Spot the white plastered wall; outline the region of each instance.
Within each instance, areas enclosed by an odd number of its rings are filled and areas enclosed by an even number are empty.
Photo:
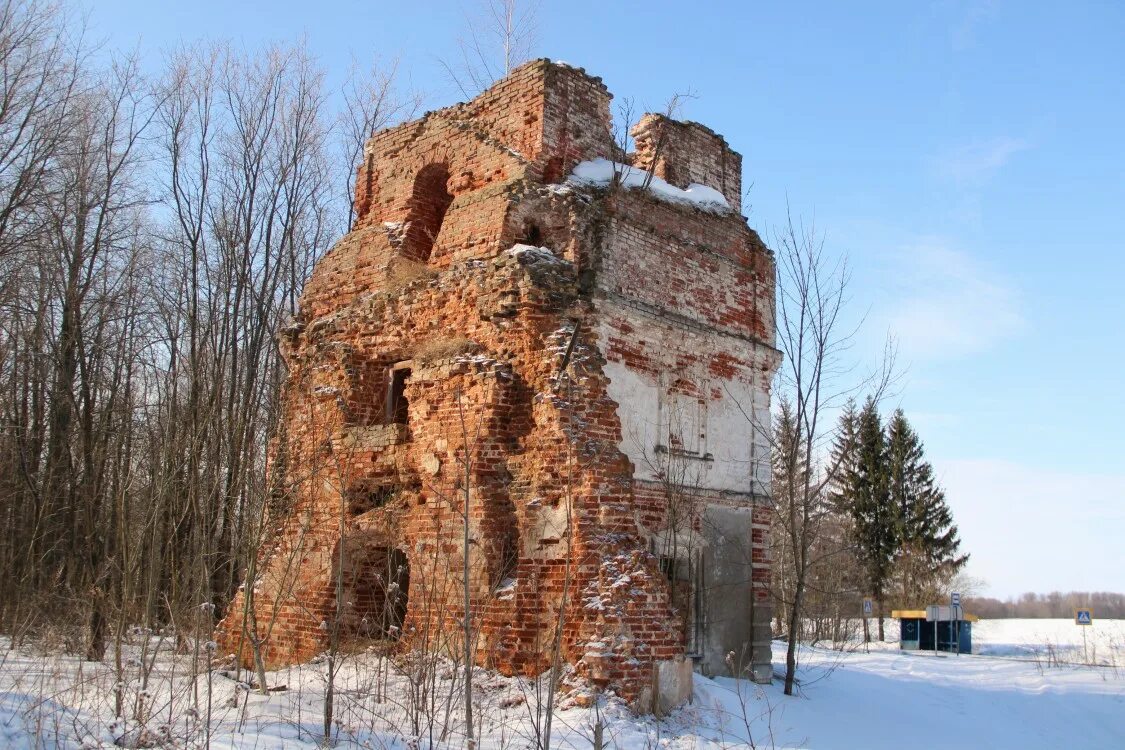
[[[699,443],[678,454],[686,483],[709,490],[741,493],[768,494],[770,476],[768,431],[770,423],[769,398],[768,365],[776,353],[765,347],[719,333],[691,330],[661,322],[657,317],[611,301],[603,301],[598,335],[603,346],[617,333],[608,320],[624,320],[632,330],[629,338],[642,348],[648,360],[660,363],[658,374],[638,371],[608,353],[605,371],[610,380],[609,395],[617,403],[623,434],[621,449],[635,465],[635,479],[658,480],[657,472],[666,463],[660,450],[669,448],[670,434],[698,421],[700,432]],[[708,365],[715,355],[735,350],[740,359],[751,359],[755,365],[727,380],[711,373]],[[696,385],[703,401],[695,415],[685,413],[694,398],[675,393],[671,386],[680,378]],[[675,365],[684,353],[694,362],[689,368]]]

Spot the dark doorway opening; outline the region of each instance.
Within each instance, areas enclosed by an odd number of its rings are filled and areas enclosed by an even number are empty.
[[[703,589],[701,553],[688,551],[674,556],[660,556],[659,561],[660,568],[668,580],[672,608],[681,619],[684,628],[683,637],[685,651],[690,657],[701,654],[703,636],[702,597]]]
[[[401,635],[408,608],[410,573],[408,558],[397,548],[361,542],[353,539],[347,546],[352,554],[345,556],[342,572],[344,601],[342,624],[346,635],[382,640],[397,640]]]
[[[411,368],[397,365],[391,368],[385,406],[385,420],[387,424],[407,424],[409,416],[409,402],[405,394],[406,383],[411,373]]]

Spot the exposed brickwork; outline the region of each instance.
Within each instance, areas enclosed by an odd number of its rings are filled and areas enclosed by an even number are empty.
[[[733,512],[746,563],[737,588],[754,621],[768,622],[765,599],[768,462],[741,461],[740,436],[706,435],[708,414],[730,420],[732,393],[746,394],[748,415],[768,410],[768,384],[774,368],[772,256],[738,214],[741,158],[703,127],[647,117],[637,129],[637,160],[675,184],[702,183],[722,191],[735,210],[724,212],[665,202],[642,190],[591,189],[562,184],[578,161],[615,155],[609,124],[609,94],[599,80],[570,67],[538,61],[523,66],[477,98],[372,136],[356,189],[357,226],[321,260],[302,297],[300,316],[282,335],[282,350],[289,367],[281,429],[273,450],[274,512],[255,590],[255,620],[269,667],[308,659],[323,650],[342,590],[341,623],[348,635],[398,636],[401,647],[454,648],[462,612],[464,507],[469,505],[469,586],[479,633],[476,661],[504,671],[532,674],[547,669],[561,609],[563,659],[596,685],[612,688],[647,710],[662,692],[683,696],[684,685],[660,685],[682,672],[686,647],[711,648],[687,631],[705,631],[714,615],[689,614],[659,540],[706,538],[709,512]],[[664,424],[662,437],[631,450],[629,427],[644,419],[645,402],[632,400],[630,378],[650,384],[666,398],[699,412],[689,430]],[[666,470],[681,454],[699,465],[688,481],[669,482],[643,466],[651,448]],[[224,649],[239,648],[245,599],[241,594],[221,627]],[[743,626],[716,649],[749,647],[768,664],[768,644]],[[672,495],[693,498],[687,522],[674,520]],[[731,558],[731,550],[709,548],[699,559]],[[520,242],[546,249],[512,250]],[[721,662],[725,652],[698,657]]]
[[[742,160],[739,154],[731,150],[723,137],[695,122],[679,122],[657,114],[646,114],[639,122],[633,133],[637,149],[633,163],[642,168],[651,170],[658,176],[678,187],[684,188],[693,183],[712,187],[724,194],[733,209],[737,212],[741,209],[741,178]]]

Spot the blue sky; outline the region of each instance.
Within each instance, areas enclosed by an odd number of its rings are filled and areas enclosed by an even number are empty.
[[[682,116],[709,124],[744,155],[745,183],[752,183],[750,223],[768,239],[789,205],[825,233],[828,249],[850,256],[854,310],[867,318],[855,353],[872,360],[888,330],[898,338],[905,374],[895,401],[911,415],[944,484],[972,559],[969,572],[986,580],[993,596],[1057,589],[1125,589],[1125,397],[1125,301],[1120,289],[1125,270],[1125,5],[1118,3],[955,2],[911,3],[602,2],[542,0],[536,54],[583,66],[643,109],[660,109],[672,92],[695,91]],[[246,46],[303,36],[338,87],[352,58],[399,58],[401,71],[434,108],[460,99],[437,60],[452,53],[471,2],[311,2],[100,0],[89,4],[91,32],[114,48],[137,48],[150,65],[179,41],[225,37]]]

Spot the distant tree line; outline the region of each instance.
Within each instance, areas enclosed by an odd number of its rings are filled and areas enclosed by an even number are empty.
[[[965,599],[965,609],[970,613],[986,619],[1007,618],[1073,618],[1075,608],[1093,608],[1095,619],[1125,619],[1125,594],[1108,592],[1054,592],[1045,594],[1027,593],[1002,601],[995,598],[974,596]]]

